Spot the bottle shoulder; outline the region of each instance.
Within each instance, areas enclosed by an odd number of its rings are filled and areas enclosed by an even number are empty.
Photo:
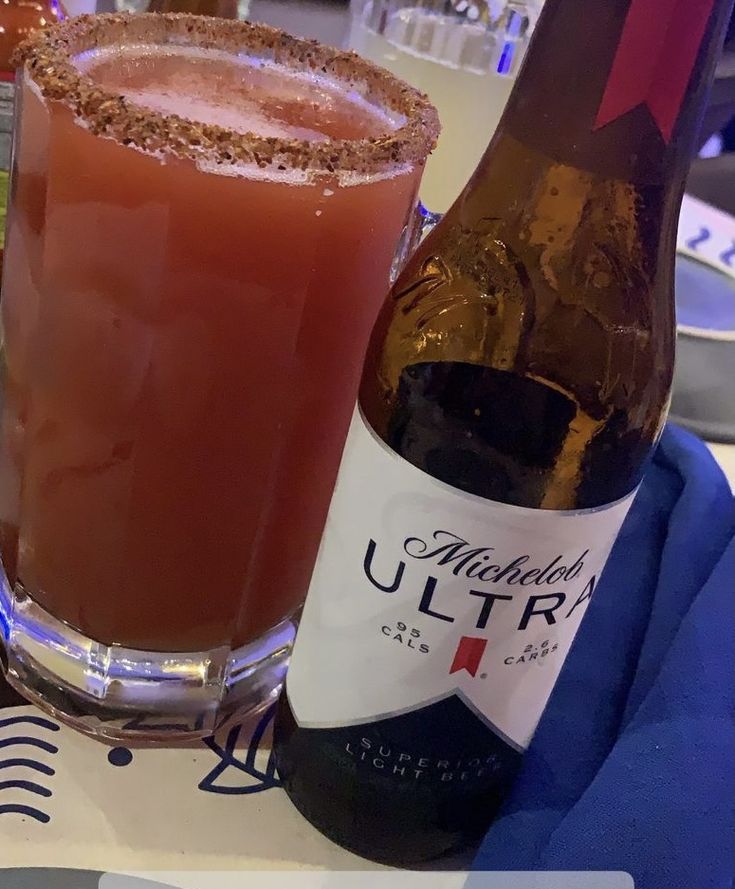
[[[491,474],[512,475],[524,461],[526,481],[512,493],[511,502],[563,509],[578,506],[583,465],[598,448],[612,466],[610,450],[621,449],[629,466],[618,473],[619,483],[590,495],[584,506],[626,494],[659,431],[671,381],[674,337],[672,266],[663,209],[664,194],[559,165],[530,152],[516,152],[513,165],[495,169],[450,211],[407,264],[385,304],[371,344],[363,392],[385,434],[422,451],[414,462],[426,461],[437,449],[435,429],[452,429],[453,452],[485,451],[490,438],[492,455],[479,463],[471,486]],[[455,394],[460,390],[473,393],[467,404]],[[526,470],[536,476],[530,492]],[[503,499],[495,489],[487,495]]]

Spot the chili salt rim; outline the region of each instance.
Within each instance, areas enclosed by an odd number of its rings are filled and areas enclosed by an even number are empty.
[[[341,51],[310,40],[298,39],[270,26],[185,14],[139,14],[115,13],[75,17],[33,34],[17,50],[13,61],[25,67],[44,97],[64,103],[91,132],[152,153],[170,153],[182,158],[226,164],[255,164],[260,168],[275,166],[278,170],[343,171],[373,176],[404,165],[422,163],[435,144],[439,131],[438,114],[425,95],[352,52]],[[406,119],[398,129],[380,136],[360,139],[328,139],[320,142],[239,133],[220,126],[192,121],[175,114],[162,114],[98,86],[75,66],[72,59],[85,51],[119,42],[188,46],[237,52],[245,49],[259,59],[288,65],[290,69],[325,76],[357,88],[364,98],[386,105]]]

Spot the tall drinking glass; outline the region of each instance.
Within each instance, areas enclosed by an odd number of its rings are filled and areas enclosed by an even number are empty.
[[[422,166],[438,131],[435,111],[421,95],[367,62],[262,26],[189,16],[112,15],[69,20],[28,43],[21,67],[3,297],[3,404],[0,449],[0,520],[3,569],[0,614],[9,681],[26,695],[82,729],[105,736],[205,734],[231,712],[259,708],[277,693],[294,635],[294,617],[307,588],[354,400],[367,335],[385,293],[396,244],[413,211]]]
[[[448,209],[473,173],[499,122],[512,88],[543,0],[404,0],[351,0],[352,17],[349,44],[352,49],[427,93],[439,112],[442,130],[437,149],[429,160],[421,186],[421,199],[432,211],[443,212]]]

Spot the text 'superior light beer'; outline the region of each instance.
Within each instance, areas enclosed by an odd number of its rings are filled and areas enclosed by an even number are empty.
[[[277,720],[275,739],[278,766],[288,793],[305,816],[335,841],[367,857],[402,864],[438,856],[475,839],[485,830],[517,771],[660,433],[669,397],[674,352],[673,267],[677,215],[697,127],[731,5],[728,0],[612,0],[591,5],[583,0],[549,0],[497,134],[463,194],[405,267],[384,305],[372,335],[356,409]]]

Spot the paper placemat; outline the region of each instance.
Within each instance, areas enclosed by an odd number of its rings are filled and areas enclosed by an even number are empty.
[[[110,747],[78,733],[29,705],[0,710],[0,865],[4,867],[69,867],[105,870],[278,870],[301,869],[362,870],[379,868],[329,842],[299,814],[279,786],[270,749],[272,709],[255,722],[233,726],[218,735],[184,748],[142,748]]]

